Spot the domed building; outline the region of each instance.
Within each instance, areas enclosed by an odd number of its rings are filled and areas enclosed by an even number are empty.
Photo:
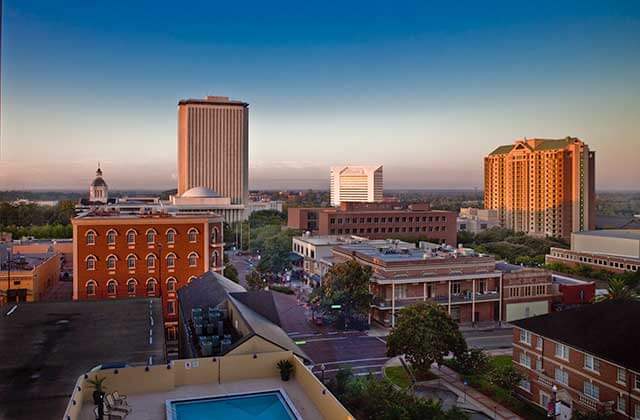
[[[95,203],[101,203],[106,204],[108,201],[108,186],[103,178],[103,174],[99,164],[98,166],[95,179],[91,182],[89,190],[89,201]]]

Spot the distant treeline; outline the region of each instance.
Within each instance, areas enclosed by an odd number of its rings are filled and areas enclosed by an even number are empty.
[[[74,214],[75,201],[69,200],[65,200],[60,202],[55,206],[42,206],[34,204],[26,204],[14,205],[8,202],[4,202],[0,203],[0,231],[12,233],[14,239],[32,236],[36,238],[70,238],[72,234],[72,228],[69,221]]]

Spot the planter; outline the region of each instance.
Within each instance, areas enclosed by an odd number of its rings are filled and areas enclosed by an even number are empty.
[[[95,390],[94,392],[93,390],[93,399],[94,405],[100,406],[99,405],[103,402],[105,394],[105,393],[100,391]]]

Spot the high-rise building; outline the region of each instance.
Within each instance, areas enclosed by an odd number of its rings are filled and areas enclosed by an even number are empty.
[[[331,167],[330,180],[331,206],[339,206],[341,202],[383,202],[383,168],[381,164],[377,166],[341,166]]]
[[[593,229],[595,224],[595,152],[589,150],[589,146],[577,138],[568,137],[564,139],[527,139],[517,140],[514,144],[501,146],[485,157],[484,178],[484,208],[497,210],[501,225],[507,228],[537,236],[550,236],[569,239],[572,232]]]
[[[178,195],[181,195],[188,190],[195,187],[207,187],[223,197],[229,197],[232,204],[245,204],[248,199],[248,103],[229,99],[229,97],[209,96],[204,99],[189,99],[179,101],[178,108]]]

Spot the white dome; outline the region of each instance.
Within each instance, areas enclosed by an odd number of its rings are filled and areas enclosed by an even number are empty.
[[[203,198],[216,198],[221,196],[218,193],[210,189],[205,187],[200,186],[198,187],[194,187],[184,192],[180,197]]]

